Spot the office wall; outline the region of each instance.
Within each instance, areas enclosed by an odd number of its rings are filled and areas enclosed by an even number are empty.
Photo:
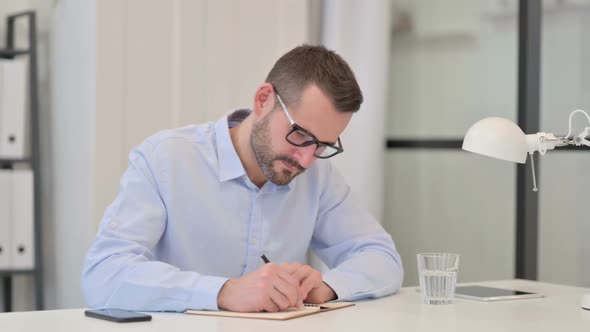
[[[392,0],[377,0],[366,2],[351,0],[325,0],[324,5],[323,34],[322,41],[327,47],[336,51],[347,61],[353,70],[363,93],[364,100],[359,111],[353,115],[353,119],[341,137],[345,153],[334,158],[334,162],[351,187],[357,201],[381,221],[382,217],[384,183],[383,183],[385,127],[388,87],[389,80],[387,71],[382,68],[389,68],[389,58],[392,4]]]
[[[96,164],[96,143],[98,139],[95,125],[96,119],[96,9],[94,1],[60,0],[55,8],[53,27],[53,74],[52,78],[53,100],[53,115],[51,119],[52,143],[51,149],[53,177],[52,196],[53,205],[52,224],[53,237],[50,241],[53,250],[46,257],[49,267],[46,272],[46,289],[55,293],[47,302],[47,308],[62,308],[82,305],[79,284],[83,256],[93,235],[92,221],[97,210],[93,203],[95,186],[94,171],[102,166]]]

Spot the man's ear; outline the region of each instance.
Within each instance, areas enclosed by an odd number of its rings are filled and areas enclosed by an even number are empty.
[[[275,105],[275,93],[272,84],[268,83],[264,83],[257,88],[254,98],[254,102],[253,111],[254,115],[260,118],[264,117],[268,113],[274,109]]]

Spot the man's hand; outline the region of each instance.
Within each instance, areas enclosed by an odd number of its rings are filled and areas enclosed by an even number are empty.
[[[304,300],[305,303],[310,303],[319,304],[327,302],[333,300],[337,299],[337,295],[331,287],[324,282],[319,287],[312,289]]]
[[[292,271],[282,266],[278,266],[272,263],[268,263],[257,270],[250,273],[239,278],[228,280],[221,289],[218,295],[218,308],[226,310],[240,312],[257,312],[261,311],[274,312],[286,309],[290,307],[303,307],[303,297],[300,290],[300,281],[296,276],[292,275]]]
[[[303,265],[299,263],[289,264],[284,262],[281,266],[292,273],[295,278],[299,281],[301,295],[305,302],[317,304],[324,303],[336,299],[336,294],[323,280],[321,273],[308,265]]]

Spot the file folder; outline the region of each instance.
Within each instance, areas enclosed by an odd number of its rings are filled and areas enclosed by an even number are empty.
[[[27,96],[27,70],[28,62],[26,57],[11,59],[0,59],[0,158],[13,159],[22,159],[28,157],[30,148],[29,150],[27,135],[28,127]]]
[[[15,269],[32,269],[34,266],[34,203],[33,186],[34,182],[32,170],[26,169],[15,169],[12,176],[13,184],[12,190],[13,198],[13,202],[12,206],[13,210],[12,227],[12,267]]]
[[[11,269],[12,260],[11,258],[12,246],[11,242],[12,234],[12,181],[12,170],[4,170],[0,169],[0,270],[4,270]]]

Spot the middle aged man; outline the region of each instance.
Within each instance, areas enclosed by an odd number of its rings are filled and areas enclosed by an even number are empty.
[[[82,277],[84,293],[89,306],[137,310],[178,311],[196,309],[244,311],[275,311],[302,306],[303,302],[320,303],[333,300],[353,300],[388,295],[399,289],[403,276],[401,261],[391,238],[373,217],[355,204],[349,188],[328,159],[344,151],[340,136],[362,103],[362,94],[351,69],[340,56],[323,47],[302,45],[282,56],[274,65],[263,84],[256,89],[252,110],[237,110],[216,122],[163,131],[149,138],[130,154],[129,167],[123,176],[119,195],[105,213],[96,240],[88,252]],[[307,250],[312,249],[330,268],[323,275],[306,264]],[[263,264],[262,255],[274,263]]]

